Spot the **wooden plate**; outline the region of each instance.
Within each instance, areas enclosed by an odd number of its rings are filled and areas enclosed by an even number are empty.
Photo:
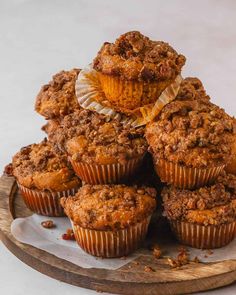
[[[99,291],[121,294],[143,295],[156,294],[183,294],[212,289],[233,283],[236,279],[236,260],[229,260],[211,263],[192,263],[184,266],[177,270],[172,270],[165,259],[154,259],[150,251],[144,251],[140,257],[117,270],[96,269],[96,268],[87,269],[80,267],[37,248],[19,242],[12,236],[10,228],[13,218],[28,216],[32,214],[25,206],[18,191],[17,186],[13,177],[2,176],[0,180],[0,238],[9,250],[22,261],[40,272],[58,280],[74,285]],[[148,265],[153,268],[156,272],[145,272],[144,267]]]

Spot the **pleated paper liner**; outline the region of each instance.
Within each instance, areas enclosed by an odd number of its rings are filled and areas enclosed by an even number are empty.
[[[126,180],[130,178],[138,169],[141,165],[143,161],[144,155],[143,156],[133,159],[128,160],[124,165],[119,163],[102,165],[98,164],[88,164],[83,162],[75,161],[70,157],[69,158],[74,170],[81,180],[89,184],[106,184],[119,183],[123,181],[121,180]]]
[[[155,103],[152,103],[134,110],[129,110],[124,108],[118,107],[110,102],[109,102],[104,93],[101,86],[98,72],[93,69],[91,65],[81,71],[78,76],[75,86],[76,95],[79,103],[81,107],[97,112],[97,113],[106,115],[112,118],[116,118],[121,120],[124,125],[130,125],[134,127],[138,127],[146,124],[155,118],[165,105],[174,100],[179,90],[182,79],[180,75],[176,77],[175,81],[164,90],[158,98]]]
[[[35,190],[27,188],[23,186],[18,183],[18,186],[21,192],[24,201],[27,207],[32,211],[38,214],[48,216],[54,217],[65,216],[64,211],[60,204],[60,198],[65,197],[73,196],[78,191],[78,187],[63,191],[58,192],[42,191]]]
[[[215,166],[217,167],[199,168],[193,168],[179,165],[175,163],[160,159],[155,164],[155,169],[162,182],[166,183],[171,184],[176,187],[183,189],[191,189],[201,187],[211,183],[217,178],[222,171],[226,165]]]
[[[174,79],[170,80],[149,82],[143,81],[131,81],[122,79],[118,76],[113,75],[109,75],[98,72],[98,77],[103,91],[108,101],[118,107],[122,109],[127,110],[128,114],[137,108],[142,106],[151,104],[156,102],[157,99],[166,87],[173,83]]]
[[[197,224],[180,221],[169,221],[173,232],[179,241],[184,244],[195,248],[204,249],[210,249],[219,248],[225,246],[231,242],[236,236],[236,221],[227,224],[217,225],[210,225],[206,226]]]
[[[145,238],[150,220],[150,216],[141,222],[135,225],[131,225],[127,228],[115,231],[103,231],[88,229],[83,228],[78,225],[72,224],[73,229],[76,240],[79,246],[86,252],[94,256],[102,257],[107,258],[112,258],[126,256],[134,251],[140,247]]]

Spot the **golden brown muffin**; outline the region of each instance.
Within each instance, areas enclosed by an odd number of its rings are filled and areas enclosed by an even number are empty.
[[[61,199],[61,203],[64,208],[66,214],[73,222],[75,224],[79,225],[84,228],[98,230],[110,230],[114,231],[126,228],[140,222],[144,219],[152,214],[156,206],[155,194],[156,195],[155,189],[151,188],[144,188],[130,187],[123,185],[86,185],[79,189],[79,190],[75,196]]]
[[[152,41],[147,37],[136,31],[132,31],[122,35],[113,43],[105,42],[94,61],[93,66],[96,71],[98,71],[101,85],[106,97],[117,110],[124,112],[127,110],[134,110],[143,106],[154,103],[166,87],[171,84],[180,73],[182,68],[185,63],[185,57],[179,54],[167,43],[160,41]]]
[[[155,189],[146,187],[140,188],[134,187],[130,187],[123,185],[84,185],[74,197],[64,198],[61,199],[61,204],[64,208],[66,214],[71,220],[76,240],[81,248],[90,254],[103,257],[120,257],[129,254],[138,248],[146,235],[151,216],[156,206]]]
[[[49,138],[56,146],[60,150],[65,149],[68,154],[73,167],[80,178],[86,182],[92,184],[116,183],[130,177],[139,167],[147,150],[147,143],[143,136],[144,130],[140,128],[135,129],[128,126],[123,126],[119,120],[115,120],[88,110],[78,110],[73,113],[64,117],[59,128],[56,131],[49,134]]]
[[[50,191],[61,191],[68,190],[75,187],[79,186],[81,182],[75,174],[67,160],[66,156],[55,153],[53,148],[50,143],[46,140],[45,140],[38,144],[32,144],[23,148],[14,156],[12,161],[13,169],[13,174],[16,178],[19,184],[27,188],[32,189]]]
[[[47,119],[53,119],[62,117],[72,112],[79,107],[75,93],[75,82],[80,71],[79,69],[73,69],[69,71],[62,71],[54,75],[52,81],[42,87],[39,93],[36,98],[35,109],[36,111]]]
[[[236,176],[224,173],[219,176],[214,184],[207,187],[203,187],[193,191],[187,190],[182,190],[172,187],[163,188],[162,195],[164,205],[165,213],[171,224],[174,232],[180,240],[182,242],[198,248],[211,248],[223,246],[231,241],[236,236]]]
[[[165,159],[171,162],[190,167],[204,168],[221,164],[225,164],[231,159],[231,144],[233,137],[233,121],[231,117],[225,113],[223,109],[205,100],[180,101],[176,100],[164,107],[158,119],[154,122],[148,123],[146,130],[146,137],[150,146],[150,150],[154,157],[154,160]]]
[[[201,88],[196,89],[195,87],[190,88],[191,84],[185,82],[183,86],[183,82],[181,88],[176,100],[165,106],[154,122],[150,122],[146,127],[145,135],[149,145],[149,151],[152,153],[156,171],[162,181],[180,188],[186,188],[190,189],[203,186],[214,181],[232,157],[232,143],[235,132],[233,128],[233,120],[224,110],[210,102],[209,98]]]

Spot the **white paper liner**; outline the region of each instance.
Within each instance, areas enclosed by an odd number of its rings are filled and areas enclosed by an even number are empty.
[[[101,268],[115,270],[125,265],[139,256],[145,254],[145,250],[141,249],[136,251],[134,254],[130,255],[124,260],[118,258],[106,259],[96,258],[86,253],[79,247],[75,241],[66,241],[62,240],[61,235],[66,232],[66,229],[71,228],[70,220],[66,217],[52,218],[50,216],[50,220],[53,220],[57,227],[53,229],[45,229],[40,224],[48,218],[34,214],[32,216],[24,218],[18,218],[13,221],[11,227],[11,231],[14,237],[19,241],[23,243],[29,244],[37,248],[41,249],[58,257],[66,260],[84,268]],[[236,238],[228,245],[218,249],[214,249],[212,255],[208,255],[206,251],[201,250],[188,247],[190,251],[190,258],[193,259],[197,256],[201,262],[212,262],[232,259],[236,259]],[[164,251],[164,256],[176,257],[180,244],[175,242],[167,243],[160,237],[158,244]],[[209,257],[205,257],[206,254]]]
[[[175,81],[164,90],[159,97],[152,107],[151,113],[145,118],[141,116],[139,117],[134,115],[130,116],[124,114],[116,111],[96,101],[93,97],[99,96],[102,100],[106,101],[106,98],[100,84],[97,71],[92,68],[92,65],[88,65],[87,67],[80,71],[75,84],[75,88],[76,96],[81,107],[94,111],[100,114],[103,114],[115,119],[120,119],[124,125],[130,125],[133,127],[138,127],[146,124],[155,118],[164,106],[168,103],[174,100],[179,90],[182,78],[179,74],[176,78]],[[146,106],[139,108],[143,109],[143,113],[145,112]],[[148,105],[147,107],[149,110],[150,108]]]

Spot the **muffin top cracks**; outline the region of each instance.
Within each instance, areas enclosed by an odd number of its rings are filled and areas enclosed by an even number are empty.
[[[131,31],[122,35],[113,43],[105,42],[94,61],[94,69],[105,74],[118,76],[122,79],[127,80],[152,81],[174,79],[181,71],[186,59],[183,55],[179,54],[167,43],[160,41],[153,41],[148,38],[137,31]]]

